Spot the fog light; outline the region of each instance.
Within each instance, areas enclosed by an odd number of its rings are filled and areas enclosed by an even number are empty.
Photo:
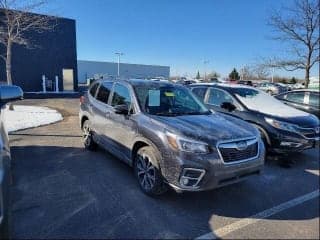
[[[187,186],[189,182],[189,179],[185,178],[182,178],[182,181],[183,185]]]
[[[188,168],[184,168],[182,174],[180,178],[180,182],[181,186],[191,188],[197,188],[199,187],[198,183],[199,184],[205,174],[205,170],[201,169]]]

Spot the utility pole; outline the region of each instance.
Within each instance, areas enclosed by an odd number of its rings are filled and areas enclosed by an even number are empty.
[[[119,78],[120,76],[120,59],[122,55],[123,57],[124,53],[120,52],[117,52],[114,54],[118,56],[118,69],[117,74]]]
[[[204,77],[204,81],[206,81],[206,66],[209,62],[209,60],[204,60],[204,69],[205,67],[204,72],[205,72]]]

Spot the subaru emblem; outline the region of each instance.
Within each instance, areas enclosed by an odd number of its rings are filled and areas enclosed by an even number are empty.
[[[239,141],[241,142],[237,142],[237,148],[236,146],[237,150],[240,150],[241,151],[246,149],[247,147],[247,142],[245,141]]]

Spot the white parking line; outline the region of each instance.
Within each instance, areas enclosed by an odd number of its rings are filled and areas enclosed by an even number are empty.
[[[232,232],[236,231],[243,228],[247,226],[255,223],[261,220],[276,214],[280,212],[298,205],[310,200],[318,197],[319,195],[319,189],[317,189],[317,190],[302,196],[296,198],[261,212],[233,223],[220,228],[216,230],[214,230],[214,233],[211,232],[203,235],[195,239],[210,239],[221,238]]]

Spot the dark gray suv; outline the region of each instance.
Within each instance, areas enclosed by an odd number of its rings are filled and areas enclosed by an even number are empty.
[[[195,191],[211,189],[239,181],[251,175],[259,174],[264,164],[265,150],[258,130],[241,120],[225,115],[209,111],[186,87],[164,82],[159,82],[144,80],[120,80],[118,81],[98,81],[92,84],[88,91],[80,100],[80,124],[84,134],[84,144],[87,149],[93,150],[99,145],[133,167],[141,188],[146,194],[155,195],[163,193],[168,185],[178,191]]]

